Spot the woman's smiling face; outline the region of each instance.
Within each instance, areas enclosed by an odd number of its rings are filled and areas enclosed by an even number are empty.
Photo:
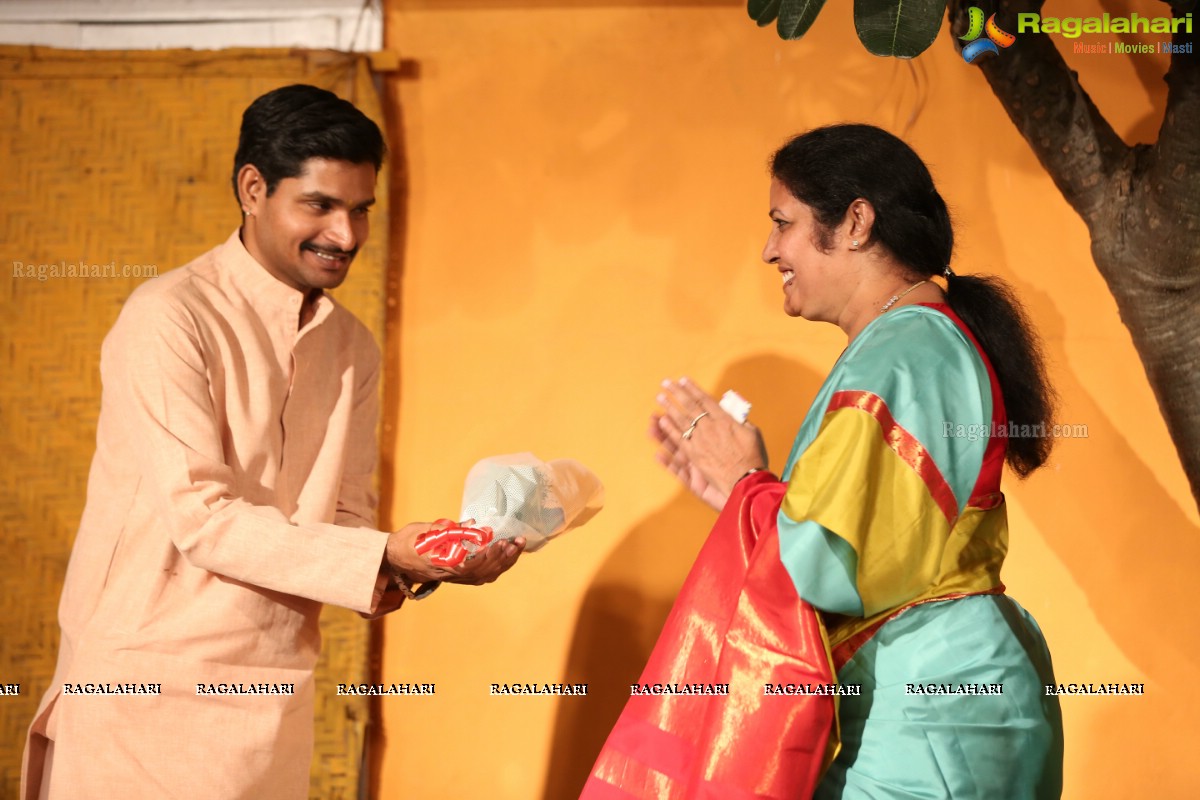
[[[772,228],[762,253],[763,260],[777,268],[783,282],[784,310],[789,316],[836,323],[849,294],[846,267],[836,256],[838,250],[836,246],[826,253],[820,246],[823,232],[811,208],[794,197],[778,179],[772,181],[770,189],[770,213]]]

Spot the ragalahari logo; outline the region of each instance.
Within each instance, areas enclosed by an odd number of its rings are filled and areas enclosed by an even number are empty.
[[[985,53],[999,54],[1001,48],[1008,48],[1016,41],[1016,37],[1000,28],[996,22],[994,13],[986,19],[983,10],[977,7],[969,7],[969,30],[960,39],[968,43],[962,48],[962,56],[966,62],[971,63]],[[984,32],[988,38],[979,38]]]

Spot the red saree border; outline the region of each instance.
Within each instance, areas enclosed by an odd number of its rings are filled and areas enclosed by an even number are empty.
[[[967,505],[977,505],[974,498],[999,493],[1002,474],[1007,452],[1007,414],[999,381],[989,357],[969,327],[946,303],[919,303],[919,305],[934,309],[948,317],[960,330],[974,346],[985,367],[989,380],[993,404],[992,422],[993,430],[1004,430],[1006,435],[989,437],[978,479],[967,501]]]
[[[738,481],[696,558],[637,683],[646,684],[685,682],[725,687],[723,692],[696,696],[632,693],[596,759],[580,800],[749,800],[760,797],[786,798],[811,796],[824,770],[836,754],[836,696],[824,694],[767,694],[766,685],[833,685],[836,679],[825,632],[817,611],[801,599],[779,556],[777,517],[786,485],[765,470]],[[763,753],[773,747],[781,756],[764,762]]]
[[[885,442],[922,480],[952,529],[958,517],[958,503],[950,486],[927,449],[918,439],[895,420],[882,397],[866,390],[844,390],[833,393],[826,410],[827,414],[837,410],[851,408],[863,411],[872,416],[880,426]]]

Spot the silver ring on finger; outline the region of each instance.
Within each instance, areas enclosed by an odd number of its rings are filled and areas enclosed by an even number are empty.
[[[696,416],[691,422],[688,428],[683,433],[681,438],[684,440],[690,440],[696,428],[699,421],[709,414],[705,411]]]

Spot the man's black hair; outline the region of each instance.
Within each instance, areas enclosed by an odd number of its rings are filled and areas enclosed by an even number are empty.
[[[351,103],[328,91],[310,85],[296,84],[275,89],[258,98],[244,111],[233,171],[233,190],[239,202],[237,176],[243,165],[253,164],[264,177],[268,196],[272,195],[280,180],[300,176],[306,159],[317,158],[348,161],[355,164],[370,163],[379,171],[386,153],[384,139],[378,126]]]

